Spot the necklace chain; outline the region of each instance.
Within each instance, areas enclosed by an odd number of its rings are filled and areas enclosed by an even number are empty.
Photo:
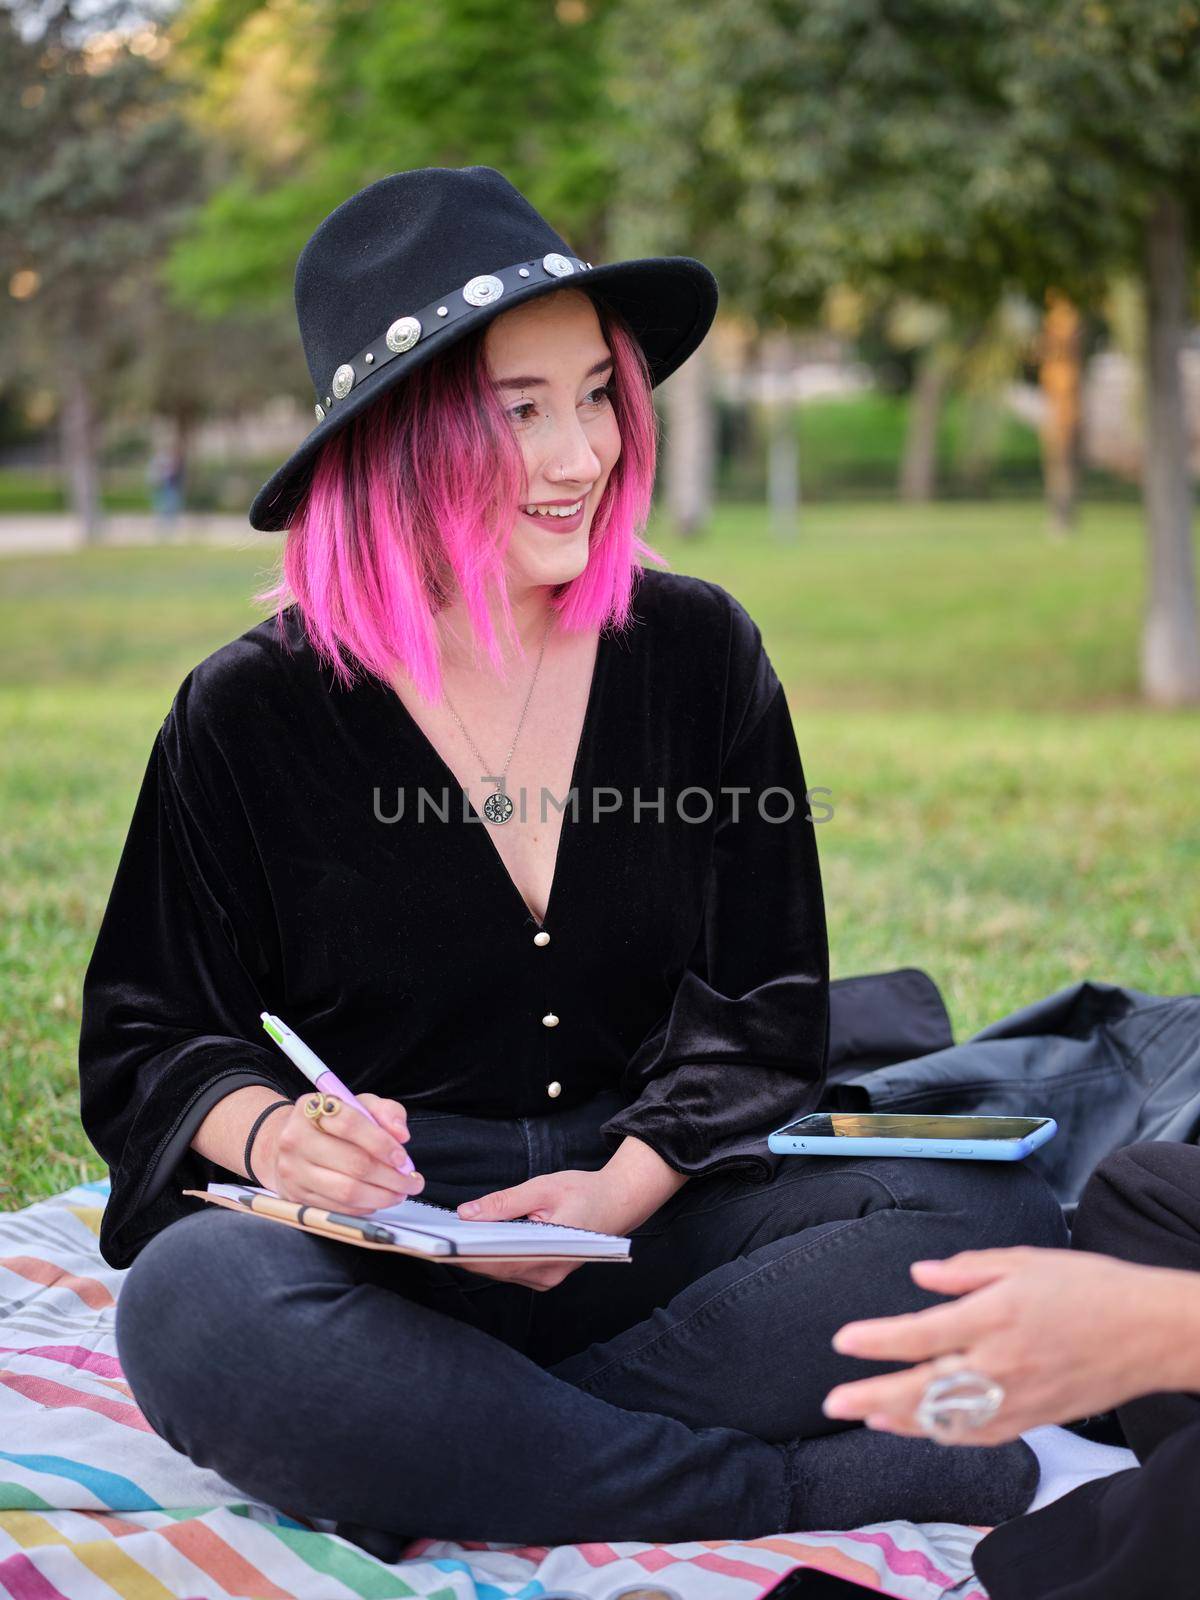
[[[515,807],[505,791],[505,780],[540,670],[553,618],[552,611],[547,621],[537,662],[513,740],[499,778],[499,786],[484,802],[483,813],[486,819],[494,825],[499,825],[509,821]],[[488,764],[469,734],[448,696],[443,694],[447,706],[475,755],[485,770]]]

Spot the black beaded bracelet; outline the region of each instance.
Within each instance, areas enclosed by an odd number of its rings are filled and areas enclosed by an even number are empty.
[[[291,1106],[293,1102],[289,1099],[280,1099],[265,1107],[255,1120],[249,1132],[245,1147],[243,1162],[247,1175],[255,1185],[261,1187],[250,1163],[250,1152],[256,1134],[262,1123],[269,1114],[283,1105]]]

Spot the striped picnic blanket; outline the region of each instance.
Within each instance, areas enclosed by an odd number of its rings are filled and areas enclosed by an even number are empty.
[[[124,1273],[108,1267],[98,1253],[97,1236],[108,1183],[85,1184],[15,1213],[0,1214],[0,1596],[13,1600],[154,1600],[387,1600],[400,1596],[442,1600],[609,1600],[635,1595],[670,1600],[760,1600],[799,1567],[815,1568],[900,1600],[987,1600],[972,1574],[970,1556],[982,1530],[939,1524],[892,1523],[839,1532],[657,1545],[626,1543],[538,1547],[416,1539],[398,1562],[387,1564],[332,1532],[332,1522],[305,1521],[256,1502],[174,1450],[151,1430],[122,1378],[114,1337],[115,1303]]]

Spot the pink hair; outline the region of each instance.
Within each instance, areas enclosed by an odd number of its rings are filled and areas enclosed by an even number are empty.
[[[274,603],[281,639],[284,609],[294,600],[317,656],[344,685],[353,683],[357,667],[388,682],[402,667],[429,702],[443,697],[435,613],[450,595],[461,590],[475,638],[502,673],[500,647],[486,603],[493,586],[508,635],[518,649],[502,566],[517,507],[527,492],[521,451],[484,359],[485,326],[413,372],[333,436],[318,455],[307,492],[288,527],[278,582],[253,597],[259,603]],[[642,557],[667,560],[640,538],[648,520],[657,461],[657,426],[650,373],[641,347],[619,312],[592,297],[614,364],[611,385],[622,449],[592,519],[588,565],[579,576],[555,590],[550,601],[566,631],[627,625]]]

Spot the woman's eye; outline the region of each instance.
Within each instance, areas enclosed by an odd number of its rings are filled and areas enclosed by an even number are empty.
[[[591,391],[583,403],[592,406],[604,405],[613,398],[614,386],[611,382]],[[536,411],[536,402],[527,401],[509,409],[509,416],[519,422],[531,421],[531,413]]]

